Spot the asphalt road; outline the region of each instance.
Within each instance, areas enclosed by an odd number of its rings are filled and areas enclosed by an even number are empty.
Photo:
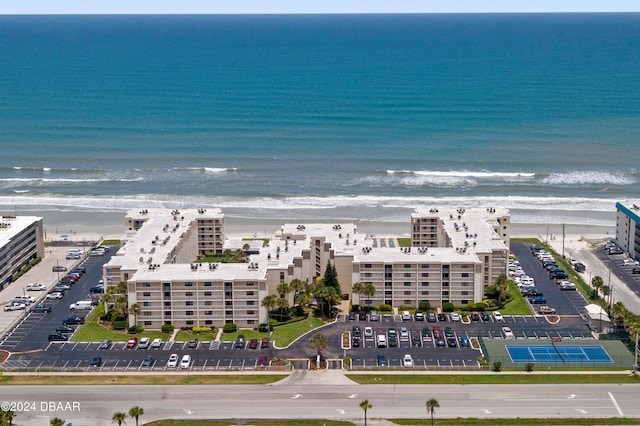
[[[120,386],[116,385],[94,386],[14,386],[2,396],[3,401],[22,402],[16,419],[22,426],[41,425],[56,416],[79,425],[112,425],[111,418],[115,411],[127,412],[130,407],[137,405],[143,408],[145,413],[141,419],[145,422],[164,418],[213,419],[274,419],[319,418],[348,420],[362,418],[363,413],[358,404],[365,398],[374,406],[369,412],[369,418],[426,418],[425,401],[430,398],[438,399],[440,406],[435,417],[513,418],[518,417],[640,417],[640,406],[636,403],[640,385],[468,385],[275,385],[185,386]]]

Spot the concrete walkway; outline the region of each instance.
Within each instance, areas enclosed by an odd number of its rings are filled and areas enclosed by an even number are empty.
[[[333,386],[338,385],[357,385],[357,383],[347,378],[344,374],[342,370],[333,369],[321,370],[310,370],[296,369],[289,376],[274,385],[285,385],[289,386],[294,385],[329,385]]]

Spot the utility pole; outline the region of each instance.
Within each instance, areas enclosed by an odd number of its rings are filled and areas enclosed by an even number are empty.
[[[565,225],[563,222],[562,227],[562,258],[565,259]]]

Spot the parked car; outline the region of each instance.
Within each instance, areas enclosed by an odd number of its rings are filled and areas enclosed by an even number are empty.
[[[361,338],[358,336],[353,336],[352,339],[352,347],[356,348],[359,347],[360,347],[360,342]]]
[[[409,340],[409,333],[406,327],[400,327],[400,332],[399,330],[400,337],[400,341],[404,342],[408,342]]]
[[[385,355],[381,354],[378,354],[377,359],[377,365],[383,367],[388,366],[388,363],[386,358]]]
[[[373,331],[371,327],[365,327],[364,332],[365,341],[366,340],[373,340],[374,336]]]
[[[460,346],[463,347],[470,347],[470,341],[469,337],[465,336],[463,336],[459,338]]]
[[[258,345],[258,339],[254,339],[256,338],[252,339],[251,339],[248,346],[249,349],[257,349]]]
[[[370,310],[369,317],[370,321],[378,321],[378,316],[377,311],[373,310],[371,312]]]
[[[471,321],[478,322],[476,321],[480,321],[481,318],[479,313],[474,311],[471,315],[470,317]]]
[[[450,315],[450,317],[451,321],[458,322],[460,321],[460,315],[456,312],[452,312]]]
[[[529,299],[529,303],[534,304],[546,304],[546,298],[543,296],[538,296]]]
[[[56,327],[56,332],[61,333],[73,333],[75,329],[69,326],[65,325],[58,325],[60,326]]]
[[[565,283],[560,286],[560,288],[561,290],[566,291],[573,291],[577,290],[576,285],[572,283]]]
[[[415,346],[420,346],[421,342],[421,338],[419,334],[417,333],[413,333],[411,336],[412,345]]]
[[[444,331],[445,338],[446,337],[453,337],[455,334],[453,330],[449,327],[446,327]]]
[[[52,267],[52,271],[55,272],[66,272],[67,270],[68,269],[64,266],[60,265],[55,265]]]
[[[58,283],[52,290],[53,292],[60,291],[58,292],[63,292],[68,290],[70,289],[70,285],[61,283]]]
[[[429,310],[427,313],[427,321],[430,322],[436,322],[437,320],[435,312],[433,310]]]
[[[486,312],[482,311],[480,314],[480,316],[481,320],[485,322],[490,321],[490,315]]]
[[[192,339],[188,341],[187,346],[188,348],[193,349],[197,348],[199,344],[199,339],[197,338],[192,338]]]
[[[23,303],[14,302],[10,304],[3,307],[5,312],[12,311],[22,310],[26,309],[26,305]]]
[[[563,271],[560,271],[550,274],[550,278],[555,279],[567,279],[568,277],[568,275]]]
[[[352,311],[353,312],[349,312],[348,316],[348,320],[351,321],[355,321],[356,319],[356,313]]]
[[[431,336],[431,331],[428,327],[424,327],[421,331],[422,338],[424,341],[428,341],[431,340],[432,334]]]
[[[100,356],[94,356],[92,360],[90,365],[92,368],[96,368],[101,366],[102,364],[102,360]]]
[[[244,335],[240,334],[241,335],[238,335],[235,343],[235,347],[239,349],[243,349],[245,345],[245,339]]]
[[[502,332],[504,336],[505,339],[514,339],[516,338],[510,327],[504,326],[506,327],[502,327]]]
[[[358,314],[358,320],[361,321],[366,321],[366,312],[364,311],[360,311]]]
[[[634,267],[631,272],[633,274],[640,274],[640,267]]]
[[[164,341],[160,338],[154,338],[150,346],[153,348],[159,348],[162,346],[163,342]]]
[[[21,295],[23,296],[19,296],[15,297],[14,301],[19,303],[23,303],[27,305],[34,303],[36,301],[35,297],[26,295]]]
[[[136,337],[130,337],[126,344],[126,348],[131,349],[135,348],[138,342],[138,338]]]
[[[624,251],[622,249],[618,248],[611,248],[613,249],[609,249],[608,254],[611,255],[619,255],[624,253]]]
[[[176,368],[178,364],[178,358],[179,360],[178,354],[174,354],[176,353],[172,354],[171,354],[168,360],[167,364],[167,368]]]
[[[190,368],[191,364],[191,356],[187,354],[184,354],[180,362],[180,368],[182,369],[186,369]]]
[[[267,358],[265,355],[261,355],[258,359],[257,363],[257,367],[263,368],[267,366]]]
[[[30,283],[32,284],[27,284],[26,289],[28,291],[44,291],[46,290],[46,286],[42,285],[44,284],[34,283]]]
[[[443,313],[438,313],[437,316],[438,321],[442,322],[446,322],[447,320],[447,318],[445,314]]]
[[[583,263],[577,262],[579,263],[575,263],[574,266],[575,271],[580,273],[585,272],[586,268],[586,267]]]
[[[100,294],[104,293],[104,287],[102,286],[94,286],[90,288],[89,292],[93,294]]]
[[[144,337],[140,339],[137,347],[139,349],[146,349],[149,347],[150,343],[150,338],[146,337]]]
[[[112,344],[112,341],[108,339],[103,339],[105,340],[102,340],[98,348],[98,349],[105,350],[110,348]]]
[[[69,339],[67,335],[66,334],[58,333],[52,333],[54,334],[49,334],[48,339],[50,341],[66,341]]]
[[[493,314],[494,321],[499,322],[504,322],[504,319],[502,315],[499,311],[494,311]]]
[[[141,365],[142,368],[150,368],[154,366],[155,360],[153,356],[149,356],[145,357]]]
[[[61,292],[57,291],[47,294],[45,297],[45,299],[63,299],[61,298],[65,295]]]
[[[412,356],[409,354],[405,354],[403,358],[403,366],[408,368],[413,367],[414,363],[413,362]]]
[[[52,307],[49,305],[40,304],[34,306],[29,309],[30,312],[37,313],[49,313],[52,311]]]
[[[415,314],[415,321],[423,321],[425,320],[424,313],[421,311],[416,311]]]
[[[359,326],[353,326],[352,329],[352,336],[361,336],[361,330]]]
[[[73,316],[71,316],[63,320],[63,325],[75,325],[84,324],[85,320],[83,317]]]
[[[266,337],[261,340],[261,349],[265,349],[269,348],[270,343],[270,339],[267,337]]]
[[[445,340],[447,340],[447,346],[451,348],[456,348],[457,346],[457,341],[455,337],[449,337]]]

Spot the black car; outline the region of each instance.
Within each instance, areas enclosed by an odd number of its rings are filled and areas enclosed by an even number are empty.
[[[411,338],[413,347],[414,346],[420,346],[421,340],[421,339],[420,335],[416,333],[412,333],[412,338]]]
[[[574,266],[575,271],[580,273],[585,272],[586,268],[586,267],[584,264],[580,263],[575,263]]]
[[[34,306],[29,309],[30,312],[39,313],[49,313],[52,311],[52,307],[50,305],[46,305],[41,304]]]
[[[640,267],[635,267],[633,268],[631,273],[634,274],[640,274]]]
[[[63,325],[75,325],[84,324],[85,320],[83,317],[74,316],[70,316],[70,317],[64,319],[63,321]]]
[[[453,337],[455,336],[454,332],[450,327],[446,327],[444,331],[445,336],[448,337]]]
[[[93,294],[100,294],[104,293],[104,287],[102,286],[95,286],[90,288],[89,292]]]
[[[378,366],[388,366],[388,363],[386,358],[385,355],[381,354],[380,353],[377,357],[377,360]]]
[[[366,321],[367,318],[366,313],[367,312],[361,311],[358,314],[358,320],[361,321]]]
[[[421,311],[416,311],[415,314],[415,321],[424,321],[425,319],[424,313]]]
[[[72,333],[74,332],[74,328],[65,325],[61,325],[56,328],[56,332],[61,333]]]
[[[431,310],[430,309],[427,313],[427,321],[430,322],[436,322],[437,320],[435,312]]]
[[[96,368],[101,366],[102,364],[102,360],[100,356],[94,356],[91,363],[91,367]]]
[[[490,321],[490,315],[486,312],[482,311],[480,314],[480,318],[483,319],[481,320],[486,322]]]
[[[545,304],[546,302],[546,298],[543,296],[538,296],[534,298],[530,298],[529,301],[530,304]]]
[[[560,271],[550,274],[550,278],[555,279],[568,279],[568,275],[563,271]]]
[[[442,322],[446,322],[447,318],[447,316],[443,313],[438,313],[437,316],[438,321]]]
[[[444,337],[439,337],[437,338],[436,339],[436,344],[438,347],[442,347],[446,346],[446,341],[445,343]]]
[[[245,345],[245,338],[243,334],[239,335],[238,336],[235,343],[235,347],[239,349],[243,349]]]
[[[352,339],[352,347],[356,348],[359,347],[360,347],[360,337],[358,336],[353,336]]]
[[[361,335],[361,330],[359,326],[353,326],[352,329],[352,335],[355,336],[360,337]]]
[[[51,341],[66,341],[69,339],[67,335],[60,333],[54,333],[56,334],[51,334],[48,336],[48,340]]]
[[[356,313],[354,312],[350,312],[348,316],[348,320],[351,321],[355,321],[356,319]]]
[[[457,341],[455,337],[448,337],[447,340],[447,346],[453,348],[457,347]]]
[[[540,291],[535,288],[531,288],[524,290],[522,293],[523,296],[535,297],[539,296],[543,296],[543,292]]]

